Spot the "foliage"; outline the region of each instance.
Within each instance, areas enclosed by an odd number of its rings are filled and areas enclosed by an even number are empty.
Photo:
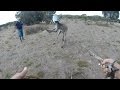
[[[56,11],[21,11],[17,12],[15,16],[16,16],[17,19],[21,21],[25,24],[30,25],[37,24],[43,21],[47,22],[45,23],[50,23],[50,22],[52,19],[52,15],[56,13]]]

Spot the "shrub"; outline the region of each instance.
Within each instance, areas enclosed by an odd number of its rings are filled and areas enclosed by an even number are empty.
[[[40,31],[44,31],[44,30],[48,29],[48,26],[44,24],[42,25],[41,23],[40,25],[36,25],[28,26],[25,27],[25,34],[28,35],[32,34],[37,33]]]

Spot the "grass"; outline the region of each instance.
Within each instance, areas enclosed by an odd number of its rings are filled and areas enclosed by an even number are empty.
[[[99,23],[95,24],[99,26],[109,27],[109,25],[107,24],[103,24],[101,23],[97,24]]]
[[[28,67],[32,65],[33,63],[34,62],[29,62],[27,63],[26,64],[27,68]]]
[[[78,61],[77,64],[79,68],[77,69],[79,72],[83,72],[83,68],[88,67],[88,62],[84,61]]]
[[[120,43],[120,41],[115,41],[119,43]]]
[[[107,20],[105,18],[97,15],[92,16],[88,16],[84,14],[83,15],[79,16],[81,15],[64,15],[63,18],[72,19],[79,19],[84,20],[88,19],[87,20],[97,21],[100,20],[98,21],[102,20],[101,21]]]
[[[76,19],[75,22],[76,23],[77,23]]]
[[[32,75],[28,75],[30,76],[27,76],[23,79],[39,79],[39,77]]]
[[[2,72],[1,68],[0,71],[1,72]]]
[[[114,30],[114,32],[117,32],[117,30]]]
[[[5,44],[8,44],[8,41],[5,41]]]
[[[24,78],[25,79],[39,79],[44,77],[44,72],[43,71],[39,71],[36,75],[29,75]]]
[[[53,72],[53,77],[54,79],[58,78],[59,74],[59,71],[55,71],[57,72]],[[65,71],[65,73],[66,73],[66,72]]]
[[[105,24],[99,23],[98,24],[98,20],[100,22],[100,21],[104,22],[102,21],[107,22],[107,19],[103,17],[99,16],[96,15],[92,16],[80,15],[82,16],[74,15],[64,15],[63,18],[72,19],[80,19],[86,21],[87,26],[88,25],[92,25],[91,22],[88,21],[94,21],[96,24],[97,25],[99,26],[110,27],[106,22]],[[111,25],[113,25],[112,23]],[[76,23],[76,22],[75,21],[75,23]]]
[[[36,64],[36,68],[40,67],[41,65],[42,64],[38,64],[37,66]]]
[[[22,63],[27,63],[28,61],[27,60]]]
[[[12,47],[12,46],[8,44],[8,48],[11,49]]]
[[[29,61],[29,57],[28,59],[27,57],[23,63],[28,63]]]
[[[102,32],[105,32],[103,29]]]
[[[42,38],[43,37],[40,33],[39,36],[39,38]]]
[[[120,60],[116,62],[118,63],[119,64],[120,64]]]
[[[37,77],[42,78],[43,78],[45,73],[43,71],[39,71],[37,74]]]
[[[88,62],[84,61],[78,61],[77,64],[80,68],[84,67],[88,67]]]
[[[33,64],[32,60],[31,62],[29,58],[26,58],[24,62],[23,63],[27,66],[29,67],[30,66]]]
[[[34,43],[35,42],[31,42],[32,46]]]
[[[6,72],[5,79],[10,79],[12,75],[13,74],[7,73]]]
[[[39,24],[41,25],[36,25],[26,26],[25,29],[25,34],[28,35],[32,34],[37,33],[40,31],[43,31],[48,29],[48,26],[47,25],[43,25]]]
[[[65,57],[66,59],[71,57],[70,56],[69,54],[64,54],[62,55],[64,59]]]

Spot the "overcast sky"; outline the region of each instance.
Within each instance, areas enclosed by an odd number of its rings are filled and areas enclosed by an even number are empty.
[[[15,15],[16,11],[0,11],[0,25],[3,24],[7,23],[8,22],[15,21],[16,20]]]
[[[3,24],[7,23],[8,22],[15,21],[16,20],[15,15],[16,11],[0,11],[0,25]],[[62,15],[66,14],[70,15],[68,14],[72,15],[76,15],[87,14],[89,16],[94,15],[98,15],[102,16],[102,11],[57,11],[56,14],[62,14]]]

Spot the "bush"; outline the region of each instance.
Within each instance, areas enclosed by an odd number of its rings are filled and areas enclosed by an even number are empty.
[[[29,25],[37,24],[43,21],[47,22],[45,23],[50,23],[51,19],[52,21],[52,15],[57,11],[20,11],[18,12],[17,12],[15,16],[16,16],[17,19],[21,20],[24,24]]]
[[[48,29],[48,26],[44,24],[39,24],[41,25],[37,25],[25,26],[25,34],[28,35],[32,34],[37,33],[40,31],[43,31]]]

